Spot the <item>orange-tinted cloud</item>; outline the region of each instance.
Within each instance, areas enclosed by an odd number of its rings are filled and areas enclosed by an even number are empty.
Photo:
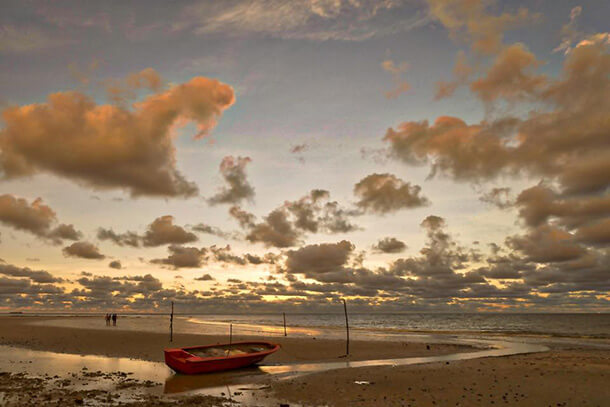
[[[499,52],[503,46],[504,32],[528,21],[535,20],[539,16],[531,14],[526,8],[519,8],[516,13],[505,12],[499,15],[492,15],[489,11],[489,1],[483,0],[427,0],[430,7],[431,14],[439,20],[450,32],[453,37],[463,37],[468,41],[475,52],[488,55]]]
[[[234,93],[231,87],[218,81],[202,77],[195,77],[186,83],[174,86],[163,92],[151,95],[130,109],[115,105],[97,105],[92,98],[78,92],[61,92],[50,95],[46,103],[10,107],[2,111],[5,126],[0,132],[0,171],[5,179],[12,179],[45,172],[68,178],[96,189],[119,188],[129,191],[131,195],[170,196],[190,197],[198,193],[198,187],[187,179],[177,170],[172,132],[173,127],[186,121],[194,121],[198,126],[197,138],[206,135],[215,125],[222,112],[234,103]]]

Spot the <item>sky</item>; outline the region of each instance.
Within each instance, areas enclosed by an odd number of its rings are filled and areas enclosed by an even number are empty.
[[[4,0],[0,20],[0,311],[166,312],[172,300],[181,312],[340,312],[343,297],[359,312],[610,312],[610,5],[607,1],[393,0],[279,0],[50,2]]]

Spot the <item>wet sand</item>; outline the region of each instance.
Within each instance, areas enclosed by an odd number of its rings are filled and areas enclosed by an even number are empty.
[[[210,343],[228,343],[228,336],[181,334],[174,334],[174,341],[170,343],[168,334],[149,332],[126,331],[103,326],[103,319],[101,323],[101,329],[77,329],[30,324],[49,317],[0,317],[0,344],[64,353],[100,355],[115,357],[126,357],[151,361],[164,361],[163,348],[192,346]],[[282,345],[282,349],[264,360],[268,363],[279,363],[335,360],[345,354],[345,341],[333,339],[247,336],[235,335],[232,341],[251,340],[265,340]],[[383,342],[376,346],[366,341],[350,341],[350,360],[385,359],[400,357],[439,355],[471,350],[468,346],[446,344],[432,345],[429,351],[424,343],[392,342]]]
[[[547,352],[410,366],[385,366],[342,369],[304,375],[289,379],[271,375],[262,378],[265,389],[257,391],[253,402],[241,405],[276,406],[281,404],[311,406],[472,406],[507,405],[530,406],[610,406],[610,346],[603,350],[570,345],[557,345]],[[0,374],[0,405],[115,405],[120,401],[129,405],[195,405],[210,406],[221,405],[232,390],[213,396],[182,394],[169,398],[146,391],[149,386],[162,392],[162,384],[131,379],[123,374],[96,373],[98,378],[85,371],[75,373],[73,381],[79,383],[105,380],[113,383],[114,393],[72,386],[64,387],[55,385],[53,379],[61,383],[62,378],[42,377],[25,377],[14,372]],[[1,319],[0,344],[67,353],[118,356],[157,361],[163,358],[160,350],[167,345],[167,335],[108,329],[86,330],[28,325],[35,318],[7,317]],[[377,359],[416,356],[425,356],[472,351],[469,347],[432,344],[430,351],[422,343],[376,342],[352,342],[353,360]],[[286,349],[265,361],[269,363],[321,361],[336,361],[345,348],[342,341],[305,338],[273,338],[284,345]],[[226,340],[222,337],[190,335],[176,335],[174,345],[179,346]],[[115,396],[123,391],[137,394],[135,398],[120,400]]]
[[[288,401],[312,405],[355,406],[486,406],[494,405],[541,406],[610,406],[610,350],[553,350],[542,353],[463,361],[413,366],[359,368],[338,370],[328,373],[314,374],[282,382],[275,382],[272,386],[273,394]],[[370,384],[355,384],[356,381]]]

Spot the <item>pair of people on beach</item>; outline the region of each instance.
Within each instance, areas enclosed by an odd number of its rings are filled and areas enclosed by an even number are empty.
[[[110,326],[110,322],[112,319],[112,325],[116,327],[117,315],[118,314],[114,313],[113,314],[107,313],[105,316],[106,325],[109,326]]]

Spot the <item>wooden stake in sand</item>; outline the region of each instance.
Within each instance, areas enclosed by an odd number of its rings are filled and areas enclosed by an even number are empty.
[[[345,314],[346,330],[346,356],[349,355],[349,326],[347,308],[346,301],[347,300],[343,299],[344,310]]]
[[[227,351],[226,357],[229,357],[230,353],[230,351],[232,343],[232,324],[230,324],[230,330],[229,345]]]
[[[284,332],[284,336],[287,336],[286,323],[286,316],[284,312],[283,314],[283,322]]]
[[[173,342],[173,323],[174,307],[174,303],[172,300],[171,305],[170,324],[170,342]]]

